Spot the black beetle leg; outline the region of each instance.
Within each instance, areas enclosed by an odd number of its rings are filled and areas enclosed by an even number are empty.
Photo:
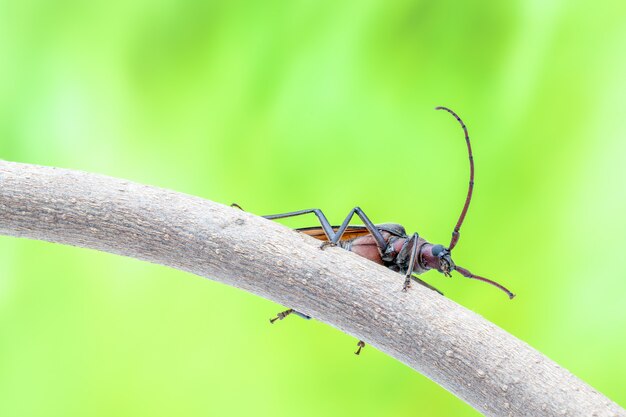
[[[362,348],[365,347],[365,342],[361,340],[359,340],[359,342],[357,344],[358,348],[356,352],[355,351],[355,355],[360,355]]]

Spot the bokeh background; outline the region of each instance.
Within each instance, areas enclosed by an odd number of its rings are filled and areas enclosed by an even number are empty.
[[[447,104],[464,118],[473,139],[477,173],[475,195],[455,257],[457,263],[504,283],[519,295],[512,303],[497,289],[456,276],[448,280],[433,271],[424,277],[452,299],[481,314],[538,349],[625,407],[626,293],[626,139],[626,4],[623,0],[589,1],[540,0],[498,1],[238,1],[140,0],[78,1],[0,1],[0,159],[85,170],[178,190],[227,204],[237,202],[252,213],[269,214],[319,206],[337,223],[357,204],[376,222],[397,222],[435,242],[447,243],[466,194],[468,164],[461,129],[449,115],[432,109]],[[369,346],[361,357],[353,356],[356,340],[322,323],[291,318],[271,327],[266,320],[284,307],[232,288],[178,271],[98,252],[0,236],[0,416],[52,416],[477,416],[475,411],[431,381]],[[285,222],[291,226],[315,225],[315,217]]]

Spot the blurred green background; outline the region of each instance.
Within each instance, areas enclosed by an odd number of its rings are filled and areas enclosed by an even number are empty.
[[[498,290],[477,282],[430,272],[424,277],[452,298],[524,340],[624,406],[626,363],[626,262],[626,185],[624,125],[626,98],[626,2],[619,0],[597,2],[542,0],[520,1],[219,1],[0,1],[0,159],[96,172],[181,191],[227,204],[237,202],[250,212],[268,214],[319,206],[338,223],[354,205],[360,205],[375,222],[399,222],[434,242],[446,244],[465,197],[468,167],[462,133],[454,118],[432,108],[445,104],[461,114],[473,139],[477,173],[475,195],[454,260],[509,287],[519,295],[512,303]],[[353,356],[356,340],[324,324],[291,318],[271,327],[266,320],[284,307],[232,288],[178,271],[94,251],[0,236],[0,415],[4,417],[51,416],[475,416],[479,414],[431,381],[369,346],[361,357]],[[315,217],[286,222],[291,226],[315,225]]]

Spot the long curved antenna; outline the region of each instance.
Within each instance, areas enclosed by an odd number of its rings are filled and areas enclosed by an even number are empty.
[[[479,276],[475,275],[468,270],[459,266],[455,266],[455,270],[465,277],[467,278],[479,280],[494,286],[498,288],[507,294],[510,299],[512,299],[516,296],[512,292],[502,285],[496,282],[486,278]]]
[[[444,110],[451,114],[460,123],[465,135],[465,139],[467,144],[470,166],[470,178],[468,191],[464,206],[454,229],[452,233],[452,237],[448,249],[450,252],[456,245],[460,236],[460,229],[468,210],[473,192],[474,182],[474,164],[472,151],[468,131],[465,125],[459,116],[452,110],[446,107],[438,106],[435,110]]]

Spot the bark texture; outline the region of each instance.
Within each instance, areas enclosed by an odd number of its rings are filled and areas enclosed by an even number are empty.
[[[430,378],[484,414],[494,416],[626,416],[625,410],[534,349],[478,315],[423,287],[415,285],[406,293],[401,291],[403,278],[391,271],[339,248],[320,250],[318,241],[260,217],[200,198],[110,177],[69,170],[0,161],[0,233],[101,250],[165,265],[229,284],[306,313],[374,346]]]

